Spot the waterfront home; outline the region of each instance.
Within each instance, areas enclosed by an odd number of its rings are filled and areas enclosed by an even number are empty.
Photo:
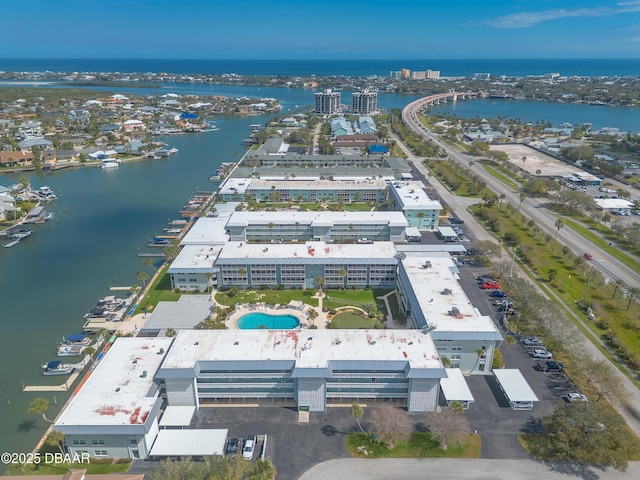
[[[33,162],[34,158],[34,154],[30,151],[0,151],[0,167],[24,167],[31,166]]]
[[[123,124],[125,131],[128,132],[141,131],[145,129],[145,126],[143,122],[139,120],[133,119],[129,119],[131,120],[126,120]]]
[[[28,138],[18,143],[18,147],[23,151],[27,152],[31,152],[33,147],[38,147],[44,149],[50,148],[53,146],[53,142],[49,140],[42,138]]]

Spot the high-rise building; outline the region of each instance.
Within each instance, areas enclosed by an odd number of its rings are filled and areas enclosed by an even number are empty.
[[[340,108],[340,102],[341,96],[340,92],[334,92],[330,89],[327,89],[323,92],[315,93],[315,113],[325,115],[331,115],[339,112]]]
[[[401,71],[401,78],[406,79],[410,78],[411,76],[411,71],[410,69],[402,68]]]
[[[436,79],[440,78],[440,71],[427,70],[425,73],[425,78],[430,79]]]
[[[354,92],[352,95],[352,112],[355,114],[368,115],[377,111],[377,91],[373,90],[366,89],[361,92]]]

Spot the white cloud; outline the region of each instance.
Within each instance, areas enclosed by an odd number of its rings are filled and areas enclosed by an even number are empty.
[[[480,24],[502,29],[525,28],[533,27],[541,23],[566,18],[593,17],[608,16],[636,12],[640,12],[640,0],[630,0],[617,3],[615,7],[609,7],[585,8],[571,10],[567,9],[546,10],[537,12],[524,12],[498,17],[494,19],[490,19],[480,22]]]

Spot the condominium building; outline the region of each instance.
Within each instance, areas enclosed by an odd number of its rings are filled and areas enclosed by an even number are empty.
[[[403,182],[393,182],[389,184],[388,190],[392,201],[394,209],[402,211],[409,224],[410,227],[415,227],[422,231],[433,231],[437,229],[439,216],[442,206],[439,202],[430,198],[425,191],[425,187],[423,183],[418,181],[405,181]]]
[[[401,292],[401,308],[405,313],[412,328],[428,331],[434,340],[440,356],[446,356],[451,362],[451,368],[460,368],[464,373],[475,374],[490,371],[497,342],[503,339],[491,317],[483,315],[474,307],[458,282],[458,270],[449,254],[435,252],[424,254],[408,252],[399,262],[397,289]]]
[[[340,92],[334,92],[330,89],[327,89],[322,92],[315,93],[315,113],[323,115],[332,115],[338,113],[340,110],[340,106],[341,96]]]
[[[231,241],[247,241],[258,242],[281,241],[287,242],[296,241],[355,242],[359,239],[365,238],[372,241],[384,241],[401,242],[405,240],[405,229],[409,225],[402,212],[332,212],[328,211],[312,212],[267,212],[260,211],[256,212],[234,212],[226,224],[226,230]]]
[[[352,95],[352,113],[362,115],[369,115],[377,111],[377,91],[373,90],[365,90],[361,92],[354,92]]]
[[[322,277],[327,288],[353,287],[358,288],[394,288],[396,281],[396,251],[392,242],[378,242],[366,244],[337,244],[321,242],[258,245],[241,242],[229,242],[221,251],[215,263],[219,270],[217,277],[218,288],[240,287],[247,288],[275,287],[317,289],[316,279]]]
[[[155,375],[156,381],[162,385],[169,406],[200,406],[207,403],[226,400],[257,401],[266,399],[295,401],[299,409],[311,412],[322,412],[333,403],[341,404],[370,400],[395,400],[404,401],[409,412],[426,412],[435,410],[438,402],[439,382],[446,374],[430,335],[418,330],[245,330],[179,331],[165,360]]]

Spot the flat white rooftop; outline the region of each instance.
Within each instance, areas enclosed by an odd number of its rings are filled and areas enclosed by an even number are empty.
[[[117,339],[89,378],[61,415],[55,425],[56,429],[67,426],[89,426],[144,425],[153,407],[157,400],[157,396],[147,396],[152,387],[154,374],[160,365],[172,342],[171,338],[122,337]]]
[[[162,369],[192,369],[197,361],[253,361],[288,360],[295,361],[298,368],[326,368],[330,360],[379,361],[408,361],[412,368],[429,369],[442,369],[442,364],[431,336],[418,330],[296,330],[201,330],[197,331],[185,330],[178,332],[175,342],[162,365]]]
[[[635,205],[631,202],[623,199],[596,199],[595,201],[598,207],[604,210],[617,209],[630,209]]]
[[[358,177],[351,180],[322,180],[318,179],[313,181],[292,179],[284,181],[277,180],[257,179],[253,179],[250,186],[251,190],[268,190],[272,188],[290,190],[333,190],[337,189],[356,190],[385,189],[387,185],[386,179],[365,179]]]
[[[229,238],[226,232],[225,228],[228,218],[224,217],[200,217],[194,224],[180,242],[181,245],[209,245],[224,244]]]
[[[224,455],[224,448],[228,433],[228,429],[165,429],[160,430],[150,452],[150,456],[195,456]]]
[[[484,316],[474,307],[459,283],[457,277],[458,270],[448,253],[433,252],[424,255],[408,256],[400,261],[410,281],[413,290],[416,294],[419,305],[430,326],[436,326],[431,333],[434,339],[444,338],[452,332],[464,332],[470,335],[476,332],[483,332],[482,339],[488,338],[498,340],[503,339],[490,316]],[[456,316],[452,315],[452,310],[455,306],[460,313]]]
[[[473,396],[460,369],[456,368],[446,368],[447,378],[441,378],[440,385],[447,401],[452,401],[471,402],[475,401]]]
[[[212,271],[216,259],[223,247],[222,245],[185,245],[171,264],[169,268],[169,273],[204,271]]]
[[[159,427],[168,427],[189,426],[196,410],[196,406],[167,406],[159,422]]]
[[[519,369],[494,369],[493,371],[508,399],[512,402],[530,402],[539,401],[538,397],[535,394],[522,374]]]
[[[346,212],[342,211],[334,212],[329,211],[315,212],[288,211],[284,212],[267,212],[263,211],[247,212],[235,212],[228,221],[227,227],[255,225],[282,224],[292,225],[297,223],[305,225],[323,225],[352,224],[356,225],[367,224],[389,224],[393,226],[407,227],[408,223],[402,212],[382,212],[378,211],[370,212]]]
[[[249,263],[251,261],[270,261],[274,263],[278,260],[287,259],[294,263],[312,263],[332,260],[336,261],[344,259],[352,262],[358,260],[368,263],[389,264],[396,263],[396,251],[393,243],[384,241],[367,244],[339,244],[309,241],[304,243],[272,244],[254,244],[243,242],[228,242],[219,254],[217,264],[231,264],[235,262]]]
[[[439,234],[443,237],[457,237],[457,235],[453,229],[452,227],[448,227],[444,226],[445,227],[438,227],[438,230]]]
[[[410,209],[433,210],[441,210],[442,206],[439,202],[430,198],[424,190],[425,187],[423,183],[418,181],[396,181],[391,184],[390,191],[403,210]]]
[[[232,195],[237,194],[241,196],[245,194],[247,189],[251,183],[253,179],[242,178],[238,178],[228,177],[220,187],[219,191],[221,195]]]

